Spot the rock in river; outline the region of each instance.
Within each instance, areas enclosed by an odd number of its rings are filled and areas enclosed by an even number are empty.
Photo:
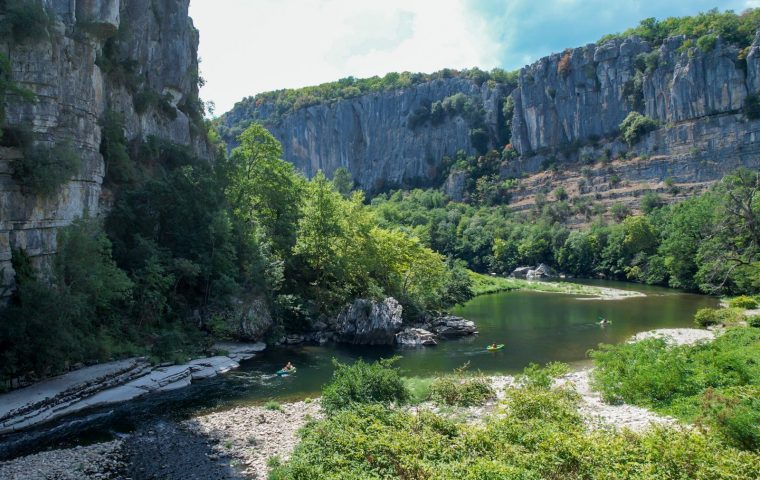
[[[434,334],[424,329],[418,328],[407,328],[396,334],[396,342],[398,345],[409,346],[433,346],[437,345]]]
[[[452,338],[477,334],[477,328],[474,322],[467,320],[463,318],[451,315],[444,315],[433,320],[430,326],[430,330],[438,336],[442,338]]]
[[[391,345],[395,343],[395,336],[402,326],[402,306],[392,296],[381,301],[362,299],[358,299],[346,306],[334,321],[336,334],[339,342],[362,345]]]

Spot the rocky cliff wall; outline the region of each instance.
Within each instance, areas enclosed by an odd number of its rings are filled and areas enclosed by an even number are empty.
[[[23,149],[16,146],[0,147],[0,268],[3,274],[0,291],[6,294],[13,281],[11,248],[24,248],[37,266],[43,266],[56,251],[56,231],[84,214],[99,215],[108,204],[108,196],[102,184],[107,166],[100,152],[102,118],[108,110],[123,114],[126,138],[131,142],[138,142],[150,136],[193,147],[198,155],[208,157],[208,148],[202,135],[196,135],[190,110],[198,98],[197,32],[188,16],[189,0],[44,0],[44,4],[52,19],[43,38],[19,41],[8,33],[0,37],[0,52],[10,61],[10,77],[16,84],[33,92],[37,98],[32,102],[10,94],[5,97],[6,128],[29,132],[33,144],[44,147],[71,144],[81,159],[81,168],[54,194],[45,196],[30,194],[13,177],[14,160],[23,156]],[[155,92],[164,102],[145,105],[136,112],[135,99]]]
[[[503,101],[509,92],[506,86],[489,82],[480,84],[465,78],[453,77],[435,80],[401,89],[367,94],[347,99],[301,108],[277,118],[274,105],[264,103],[248,109],[242,103],[222,118],[223,124],[232,127],[256,121],[263,123],[283,145],[285,159],[309,177],[322,169],[329,177],[338,167],[346,167],[360,186],[366,190],[373,192],[388,188],[402,186],[430,185],[440,180],[446,172],[442,160],[445,156],[453,157],[460,149],[472,155],[478,152],[471,137],[473,122],[462,114],[445,115],[441,122],[424,121],[414,125],[413,118],[417,110],[461,93],[473,100],[482,111],[480,120],[488,136],[487,147],[500,148],[506,140],[503,130],[504,122],[502,111]],[[234,137],[225,138],[229,145],[234,145]]]

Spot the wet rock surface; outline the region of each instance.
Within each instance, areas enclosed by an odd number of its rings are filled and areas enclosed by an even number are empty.
[[[447,338],[454,338],[478,334],[477,327],[474,322],[452,315],[444,315],[433,320],[428,326],[428,330],[429,330],[439,337],[446,339]]]

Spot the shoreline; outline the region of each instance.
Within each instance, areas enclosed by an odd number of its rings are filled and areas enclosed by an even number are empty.
[[[322,417],[319,399],[263,406],[259,405],[242,406],[222,411],[202,414],[168,427],[173,436],[192,436],[191,441],[185,440],[179,445],[192,445],[195,458],[187,460],[214,469],[221,478],[239,478],[236,472],[253,479],[266,478],[269,459],[287,460],[299,441],[297,431],[311,421]],[[43,452],[0,463],[0,477],[13,479],[48,478],[66,466],[77,465],[74,475],[63,474],[54,478],[83,478],[75,473],[92,472],[92,476],[86,478],[112,479],[114,469],[136,468],[129,457],[130,445],[144,440],[145,434],[138,431],[124,439],[89,446]],[[603,402],[600,395],[591,389],[589,377],[594,367],[585,367],[562,376],[555,381],[555,386],[572,386],[581,397],[579,411],[591,429],[606,428],[627,429],[641,431],[656,425],[676,427],[681,424],[673,418],[661,415],[647,409],[626,404],[612,405]],[[679,329],[658,329],[634,335],[629,341],[665,336],[674,344],[683,345],[712,340],[717,332],[692,328]],[[515,376],[487,376],[497,393],[497,399],[481,407],[459,408],[455,413],[468,422],[476,423],[485,416],[493,414],[499,400],[504,399],[504,388],[514,384]],[[414,412],[426,410],[435,412],[439,409],[427,401],[421,404],[405,407]],[[141,468],[153,468],[157,458],[138,459]],[[31,468],[42,476],[13,476],[18,472],[29,472]],[[175,469],[182,469],[183,459],[171,462]],[[171,452],[181,457],[187,454],[186,450],[178,449]],[[154,430],[162,429],[152,427],[148,433],[149,443]]]

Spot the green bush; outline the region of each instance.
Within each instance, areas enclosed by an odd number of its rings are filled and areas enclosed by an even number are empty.
[[[136,176],[135,164],[129,154],[127,147],[127,141],[124,132],[124,120],[123,115],[112,111],[107,111],[101,123],[101,137],[100,152],[103,156],[105,163],[105,178],[107,182],[114,184],[121,184],[130,182],[134,180]]]
[[[78,153],[69,143],[58,145],[52,148],[40,145],[27,148],[20,159],[13,162],[14,171],[13,175],[15,180],[28,192],[32,194],[47,196],[57,193],[61,186],[68,182],[81,169],[81,160]]]
[[[538,364],[532,363],[527,366],[517,378],[518,382],[522,385],[528,387],[542,388],[547,389],[551,387],[554,379],[563,375],[567,374],[570,370],[568,365],[560,362],[550,362],[542,369]]]
[[[703,327],[714,325],[734,325],[740,322],[744,319],[743,312],[739,309],[731,307],[733,308],[720,308],[718,309],[706,308],[698,310],[694,319],[696,325]]]
[[[725,438],[727,442],[739,448],[746,450],[760,451],[760,386],[741,386],[717,391],[709,388],[703,396],[703,421]]]
[[[751,297],[745,295],[734,298],[729,301],[729,306],[733,308],[748,309],[754,309],[758,307],[758,301]]]
[[[276,401],[272,400],[269,400],[271,401],[267,401],[264,405],[265,410],[275,411],[282,411],[282,407],[280,403]]]
[[[760,95],[756,93],[748,94],[744,101],[742,110],[746,117],[751,120],[755,120],[760,119]]]
[[[443,405],[467,407],[483,405],[487,401],[495,397],[495,393],[489,382],[486,378],[478,377],[464,378],[460,376],[453,377],[444,377],[436,379],[430,386],[430,399],[438,405]]]
[[[704,327],[715,325],[719,323],[718,316],[718,309],[708,308],[704,308],[697,311],[694,318],[694,321],[697,326]]]
[[[325,420],[311,423],[301,431],[301,441],[288,461],[272,463],[271,480],[322,479],[415,479],[468,480],[519,479],[523,480],[562,479],[572,480],[625,478],[633,480],[684,479],[724,480],[755,477],[760,465],[760,456],[725,445],[719,438],[707,437],[696,431],[669,429],[650,429],[641,434],[608,430],[588,431],[577,409],[577,395],[568,390],[525,389],[509,389],[504,406],[504,415],[484,419],[482,425],[465,424],[425,412],[415,414],[371,405],[340,411]]]
[[[597,365],[592,375],[592,385],[600,390],[605,401],[623,402],[654,408],[658,411],[688,420],[700,419],[718,429],[725,438],[741,448],[757,449],[758,433],[747,425],[755,425],[760,411],[760,405],[753,400],[760,385],[760,330],[739,327],[730,329],[709,343],[686,346],[670,346],[660,339],[651,339],[631,344],[605,345],[589,353]]]
[[[342,364],[334,360],[335,370],[332,380],[322,389],[322,408],[329,414],[351,407],[357,404],[369,404],[374,403],[387,405],[392,404],[404,404],[409,400],[410,395],[397,369],[393,365],[399,358],[381,360],[371,364],[367,363],[360,359],[351,365]]]
[[[29,40],[40,40],[48,37],[48,29],[52,22],[52,16],[46,9],[41,0],[5,0],[5,17],[4,21],[6,29],[10,31],[15,41],[22,42]]]
[[[760,315],[756,315],[756,316],[749,317],[747,321],[749,326],[752,327],[756,328],[760,328]]]
[[[623,139],[631,146],[639,142],[643,136],[658,127],[658,123],[654,120],[639,113],[634,111],[627,116],[620,125],[619,128]]]

